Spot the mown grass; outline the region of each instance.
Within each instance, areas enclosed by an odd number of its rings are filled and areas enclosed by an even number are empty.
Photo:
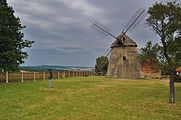
[[[159,80],[137,80],[115,79],[111,79],[103,77],[71,77],[66,79],[53,80],[53,88],[48,88],[48,81],[37,81],[35,82],[31,81],[22,83],[16,82],[17,83],[0,84],[0,120],[94,120],[98,119],[105,120],[133,120],[131,119],[140,120],[161,120],[159,119],[168,120],[181,120],[181,83],[175,83],[176,93],[176,104],[168,104],[169,90],[168,82],[164,82]]]

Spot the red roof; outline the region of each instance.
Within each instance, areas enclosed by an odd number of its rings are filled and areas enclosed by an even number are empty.
[[[153,65],[154,66],[155,65],[152,59],[148,58],[145,59],[141,61],[142,66],[149,66]]]
[[[176,71],[181,72],[181,65],[180,67],[176,69]]]

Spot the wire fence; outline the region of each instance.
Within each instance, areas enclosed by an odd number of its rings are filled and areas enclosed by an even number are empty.
[[[0,72],[0,83],[17,82],[31,81],[42,80],[48,80],[48,78],[50,75],[50,73],[48,72]],[[73,71],[59,71],[57,72],[52,72],[53,76],[53,79],[56,79],[68,77],[85,76],[96,76],[100,75],[94,72],[89,72]]]

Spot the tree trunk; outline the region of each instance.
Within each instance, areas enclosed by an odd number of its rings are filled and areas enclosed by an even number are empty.
[[[174,71],[172,62],[170,57],[168,56],[167,51],[167,46],[164,38],[162,38],[162,42],[164,49],[164,54],[166,58],[169,65],[170,77],[170,84],[169,82],[170,88],[170,92],[169,103],[173,103],[171,104],[175,103],[175,90],[174,85],[175,71]]]
[[[170,71],[170,84],[169,82],[170,88],[170,92],[169,103],[175,103],[175,94],[174,81],[175,75],[174,71]]]

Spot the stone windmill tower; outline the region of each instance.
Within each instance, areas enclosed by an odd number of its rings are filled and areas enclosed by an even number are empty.
[[[121,38],[121,36],[125,33],[123,33],[112,43],[111,48],[112,49],[111,51],[109,64],[107,73],[107,77],[122,78],[127,78],[131,79],[136,78],[141,78],[141,65],[137,59],[136,60],[137,52],[137,48],[136,50],[137,45],[133,40],[126,35],[125,35]],[[121,39],[124,45],[120,44],[119,39]]]
[[[129,31],[133,30],[138,23],[143,19],[146,14],[146,12],[144,9],[140,8],[134,15],[122,31],[122,33],[117,37],[116,37],[112,34],[108,28],[96,21],[92,24],[92,27],[96,30],[104,34],[109,35],[116,39],[112,44],[111,46],[111,50],[107,53],[106,57],[108,57],[111,52],[110,59],[110,60],[107,73],[107,77],[116,78],[127,78],[132,79],[137,78],[141,78],[141,65],[136,58],[137,54],[138,54],[136,49],[137,45],[135,42],[126,35],[127,31]],[[104,59],[98,63],[100,67],[100,70],[104,67],[105,63],[105,59]]]

